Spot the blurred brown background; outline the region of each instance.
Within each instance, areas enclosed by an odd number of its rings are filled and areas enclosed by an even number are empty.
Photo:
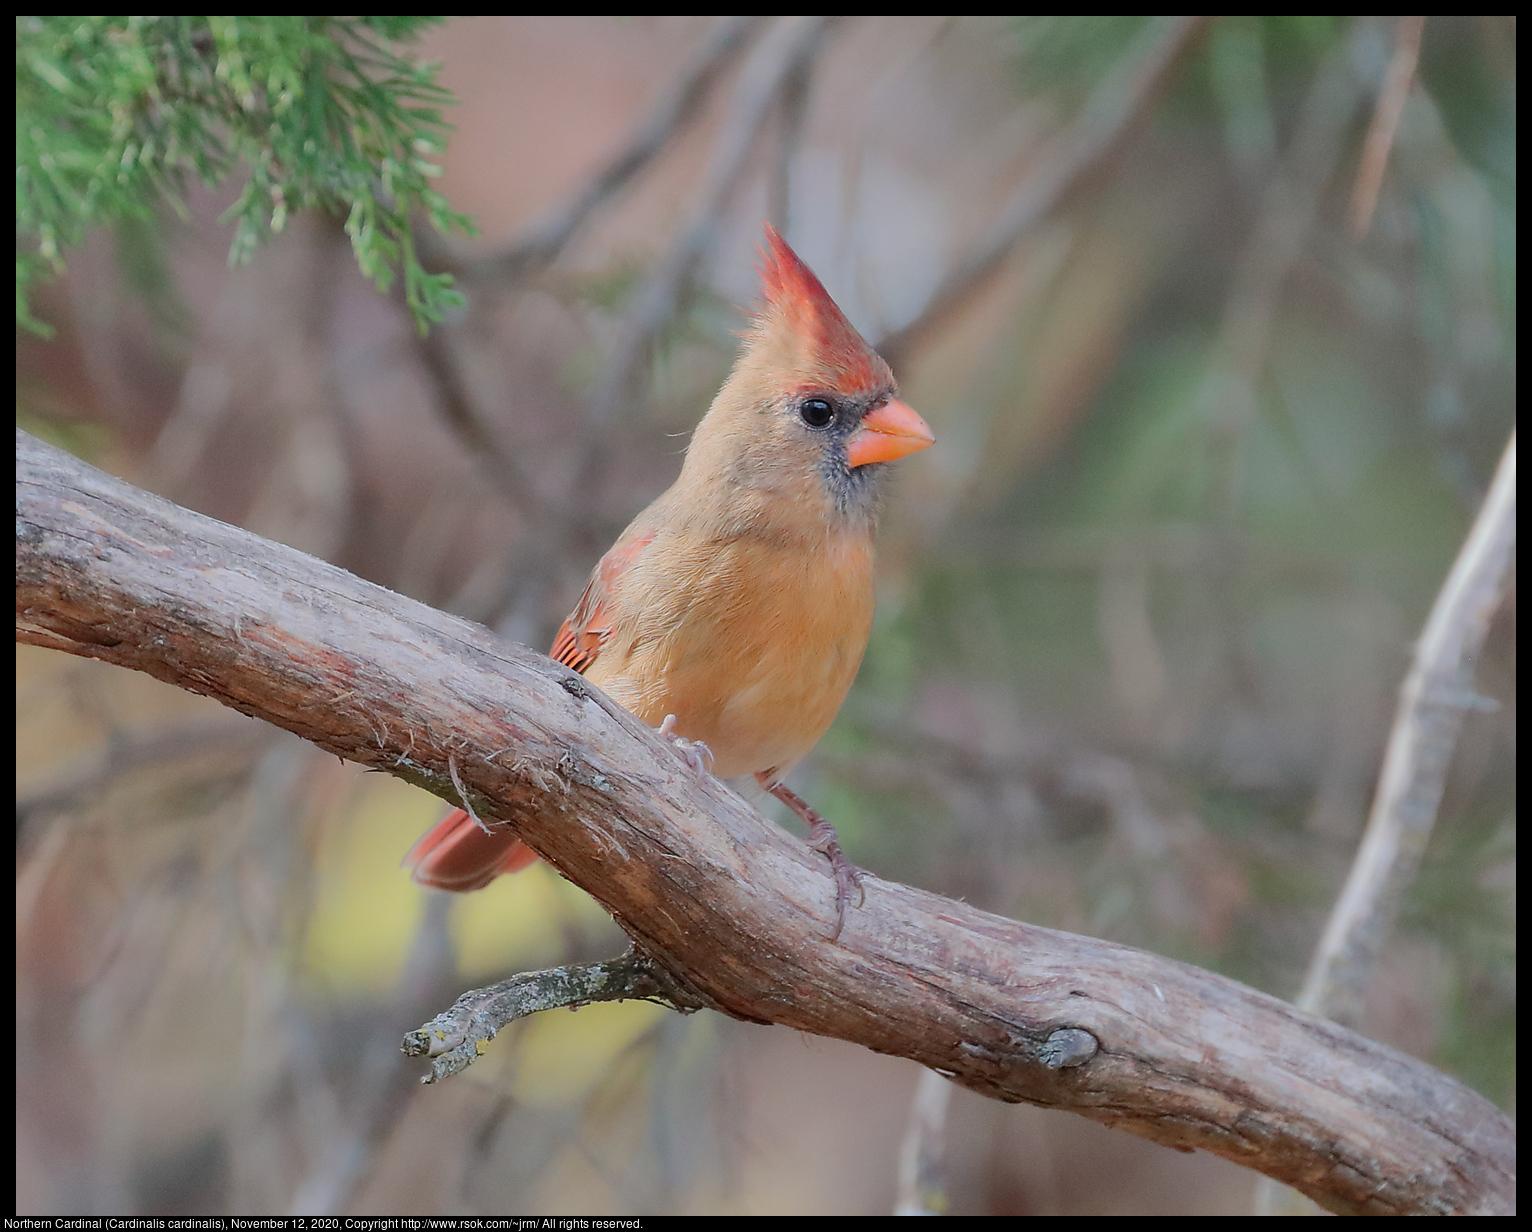
[[[460,101],[439,187],[481,226],[476,240],[421,240],[428,266],[456,270],[469,306],[427,340],[358,274],[339,220],[308,216],[235,271],[218,215],[236,193],[192,195],[190,220],[98,234],[35,302],[56,338],[17,337],[19,423],[130,480],[543,649],[614,533],[673,479],[687,435],[730,365],[763,218],[774,220],[868,338],[890,341],[904,396],[935,428],[938,446],[900,466],[883,521],[879,617],[854,693],[796,785],[833,818],[858,864],[1009,915],[1155,949],[1291,998],[1357,844],[1407,656],[1512,428],[1514,411],[1514,18],[1431,18],[1366,237],[1348,229],[1364,137],[1394,48],[1396,19],[1227,18],[1182,31],[1133,19],[748,19],[571,17],[454,19],[423,44]],[[18,648],[18,1210],[29,1213],[864,1213],[889,1212],[916,1066],[829,1041],[636,1003],[542,1016],[506,1033],[467,1075],[427,1088],[397,1042],[464,988],[526,968],[616,953],[620,935],[585,896],[540,867],[457,902],[414,888],[397,862],[442,803],[143,676],[34,648]],[[1492,630],[1431,850],[1369,993],[1365,1031],[1420,1056],[1514,1110],[1514,603]],[[954,1214],[1247,1212],[1255,1175],[1205,1155],[1184,1156],[1072,1117],[956,1095],[948,1131]],[[559,250],[534,246],[686,80],[698,100],[621,190],[599,198]],[[989,246],[998,261],[933,316],[937,289]],[[1000,224],[1052,183],[1058,200],[1009,234]],[[1143,63],[1176,40],[1156,90],[1132,94]]]

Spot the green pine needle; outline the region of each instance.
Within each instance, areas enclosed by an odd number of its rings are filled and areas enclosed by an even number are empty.
[[[404,17],[18,17],[17,21],[17,323],[46,334],[29,309],[28,292],[40,280],[64,270],[64,252],[80,243],[91,226],[148,218],[161,201],[184,213],[182,194],[191,175],[214,187],[241,163],[251,176],[224,218],[235,223],[230,262],[241,263],[296,210],[320,209],[344,216],[359,266],[383,291],[403,270],[407,302],[421,332],[463,300],[448,275],[428,275],[419,265],[411,238],[410,214],[421,210],[438,231],[474,232],[473,224],[429,186],[449,128],[440,111],[455,100],[436,81],[437,66],[419,66],[394,50],[440,18]]]

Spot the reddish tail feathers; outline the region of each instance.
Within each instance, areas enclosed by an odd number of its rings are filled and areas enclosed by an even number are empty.
[[[455,892],[468,892],[482,888],[499,875],[519,871],[536,861],[537,855],[517,839],[514,831],[501,828],[489,833],[460,808],[449,814],[417,842],[404,859],[403,864],[412,870],[413,880],[422,885]]]

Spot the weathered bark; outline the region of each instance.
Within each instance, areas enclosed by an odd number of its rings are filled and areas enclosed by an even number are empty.
[[[398,775],[456,803],[455,774],[479,816],[512,822],[528,845],[606,906],[641,949],[702,1003],[742,1019],[781,1024],[913,1059],[991,1097],[1068,1109],[1175,1147],[1207,1149],[1289,1183],[1333,1210],[1355,1212],[1511,1212],[1514,1208],[1514,1125],[1489,1102],[1421,1062],[1226,978],[1124,946],[1013,922],[932,894],[867,875],[865,905],[849,912],[840,940],[833,944],[834,887],[824,860],[767,820],[581,678],[553,661],[305,555],[153,497],[18,432],[17,639],[132,667],[283,727],[346,759]]]

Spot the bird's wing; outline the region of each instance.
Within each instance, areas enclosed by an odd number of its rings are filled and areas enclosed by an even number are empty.
[[[551,657],[582,674],[594,663],[602,646],[613,633],[610,599],[617,580],[638,558],[655,538],[653,531],[626,534],[603,557],[596,567],[579,602],[559,630],[550,652]]]

